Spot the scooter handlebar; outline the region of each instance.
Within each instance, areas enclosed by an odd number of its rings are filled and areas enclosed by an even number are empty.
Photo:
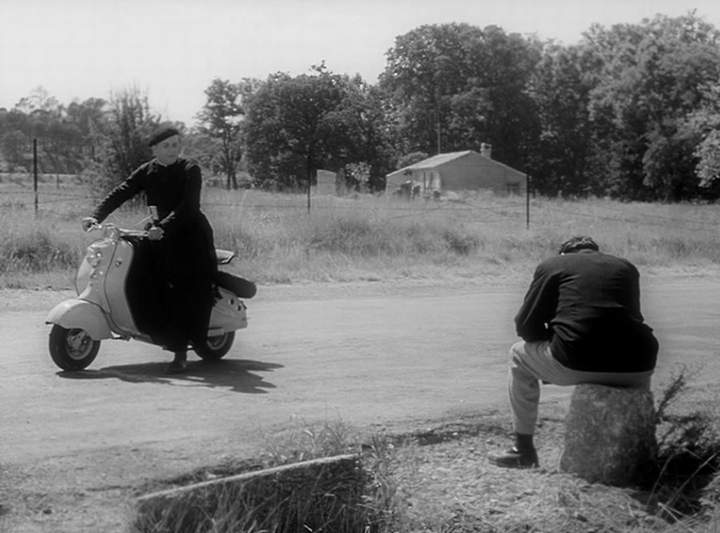
[[[149,236],[149,232],[145,230],[130,229],[122,228],[112,223],[94,223],[88,227],[87,232],[96,231],[102,231],[104,237],[117,238],[127,236],[146,238]]]

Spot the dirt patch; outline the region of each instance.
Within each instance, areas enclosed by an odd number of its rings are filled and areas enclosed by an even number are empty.
[[[545,420],[538,452],[542,461],[540,469],[520,470],[498,468],[487,461],[487,454],[508,447],[509,437],[496,432],[479,434],[428,446],[410,445],[399,448],[395,462],[394,475],[406,502],[405,519],[408,531],[499,532],[513,531],[554,532],[625,531],[635,528],[664,528],[669,524],[648,512],[647,493],[587,483],[573,476],[559,472],[557,466],[562,448],[562,423],[557,420]]]

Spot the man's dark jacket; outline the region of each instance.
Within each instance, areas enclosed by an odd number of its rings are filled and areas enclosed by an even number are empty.
[[[521,308],[515,318],[517,334],[527,342],[550,340],[551,354],[564,366],[576,370],[598,372],[635,372],[651,370],[655,367],[658,345],[651,328],[645,324],[640,309],[639,272],[630,262],[614,256],[590,250],[556,256],[544,261],[538,266]]]

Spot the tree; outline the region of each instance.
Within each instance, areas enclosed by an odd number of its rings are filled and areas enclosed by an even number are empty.
[[[478,148],[483,141],[493,144],[496,159],[523,169],[538,132],[536,114],[526,89],[534,66],[540,58],[540,44],[515,34],[508,35],[495,25],[482,29],[466,24],[424,25],[396,39],[394,47],[389,50],[387,66],[381,77],[381,86],[386,91],[394,109],[393,116],[397,131],[397,143],[400,153],[419,151],[434,153]]]
[[[21,99],[17,106],[10,111],[0,111],[0,138],[8,136],[3,151],[11,152],[5,156],[13,159],[16,166],[27,166],[33,139],[38,139],[39,168],[43,172],[68,173],[79,173],[96,155],[96,148],[101,141],[107,125],[107,120],[104,100],[92,98],[84,102],[72,102],[68,107],[59,104],[56,99],[48,95],[41,87],[34,90],[30,96]]]
[[[387,53],[387,65],[381,77],[381,84],[391,97],[397,110],[398,132],[404,142],[400,148],[402,152],[418,150],[436,154],[454,144],[448,134],[448,119],[450,115],[450,101],[452,96],[462,93],[468,79],[472,78],[473,71],[469,59],[469,43],[479,39],[480,30],[466,24],[448,24],[444,25],[425,25],[396,38],[394,46]],[[484,117],[481,111],[476,117],[482,122]]]
[[[337,135],[345,135],[338,138],[338,153],[333,159],[336,163],[330,163],[341,167],[347,179],[347,185],[354,188],[362,187],[371,191],[385,190],[385,175],[394,169],[394,161],[397,157],[392,142],[390,125],[387,116],[382,91],[365,83],[358,75],[353,78],[342,77],[344,88],[344,96],[337,110],[333,111],[335,120],[338,125]]]
[[[202,126],[201,131],[219,141],[220,150],[219,167],[226,176],[226,189],[237,189],[237,169],[242,157],[243,127],[243,122],[246,112],[246,101],[258,88],[260,81],[246,78],[239,83],[235,84],[216,78],[205,91],[208,100],[198,116]]]
[[[47,90],[41,86],[34,88],[28,96],[21,98],[14,108],[19,111],[28,115],[34,112],[40,111],[50,113],[57,113],[61,106],[57,99],[49,94]]]
[[[159,117],[150,112],[147,94],[140,92],[136,87],[131,87],[112,94],[109,103],[108,122],[108,132],[102,147],[101,160],[102,173],[96,185],[100,188],[100,192],[105,192],[123,180],[142,163],[150,159],[152,155],[151,150],[147,144],[147,139],[160,123]]]
[[[412,152],[399,157],[397,165],[397,169],[403,168],[428,158],[430,156],[424,152]]]
[[[27,173],[29,170],[26,158],[29,145],[27,136],[17,129],[3,133],[0,137],[0,150],[11,171],[15,171],[21,169]]]
[[[586,35],[586,40],[603,64],[597,86],[590,93],[590,117],[593,122],[595,157],[608,159],[606,188],[612,195],[635,198],[657,198],[665,200],[679,200],[696,195],[699,181],[695,173],[696,159],[694,155],[699,138],[696,133],[687,130],[688,119],[704,102],[703,88],[720,79],[720,35],[717,30],[691,13],[675,19],[660,15],[639,25],[617,25],[608,30],[594,25]]]
[[[86,159],[94,160],[103,137],[107,131],[107,103],[104,99],[96,98],[90,98],[82,102],[73,102],[68,105],[66,109],[66,114],[68,122],[75,125],[80,132],[82,140],[82,153]]]
[[[202,131],[189,133],[185,136],[183,144],[183,153],[199,162],[202,168],[210,170],[213,175],[220,175],[224,172],[221,162],[222,147],[219,139],[214,138]]]
[[[272,74],[249,100],[246,118],[246,137],[248,169],[256,181],[263,185],[290,188],[311,184],[319,168],[338,171],[347,163],[359,162],[358,138],[362,137],[361,127],[363,123],[359,104],[357,87],[348,77],[333,74],[323,65],[313,67],[313,73],[292,77],[285,73]]]
[[[684,127],[689,130],[696,133],[698,141],[693,154],[697,162],[695,171],[700,181],[701,193],[715,198],[720,197],[720,81],[703,88],[703,101],[698,110],[689,116]]]
[[[529,158],[529,165],[533,178],[533,185],[539,191],[546,194],[581,195],[593,192],[593,184],[587,176],[588,156],[591,146],[591,130],[588,111],[589,95],[594,86],[593,72],[597,70],[597,64],[587,50],[578,46],[565,47],[552,43],[548,43],[531,79],[529,92],[537,111],[540,128],[537,144]]]
[[[25,133],[28,138],[28,148],[34,139],[38,141],[38,158],[40,171],[44,173],[53,172],[57,173],[78,172],[81,167],[81,158],[79,154],[82,144],[80,132],[71,124],[67,122],[64,107],[42,87],[37,87],[27,96],[22,98],[16,105],[14,109],[25,116]]]

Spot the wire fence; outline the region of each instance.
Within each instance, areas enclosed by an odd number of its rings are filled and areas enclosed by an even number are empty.
[[[534,229],[577,223],[584,226],[590,224],[611,224],[617,226],[653,228],[659,231],[669,230],[686,233],[700,232],[717,236],[720,223],[720,206],[715,204],[702,205],[680,204],[623,203],[600,199],[575,201],[537,197],[528,202],[520,196],[503,196],[475,191],[452,199],[429,199],[399,200],[390,196],[355,195],[337,196],[311,196],[309,213],[371,212],[389,221],[418,217],[444,216],[462,223],[519,227]],[[32,174],[0,174],[0,215],[16,210],[35,209],[36,216],[41,217],[53,213],[90,212],[101,197],[90,184],[73,175],[44,175],[34,186]],[[233,211],[300,214],[308,211],[307,195],[301,194],[270,193],[245,189],[231,191],[206,185],[203,190],[202,208],[216,212]]]

